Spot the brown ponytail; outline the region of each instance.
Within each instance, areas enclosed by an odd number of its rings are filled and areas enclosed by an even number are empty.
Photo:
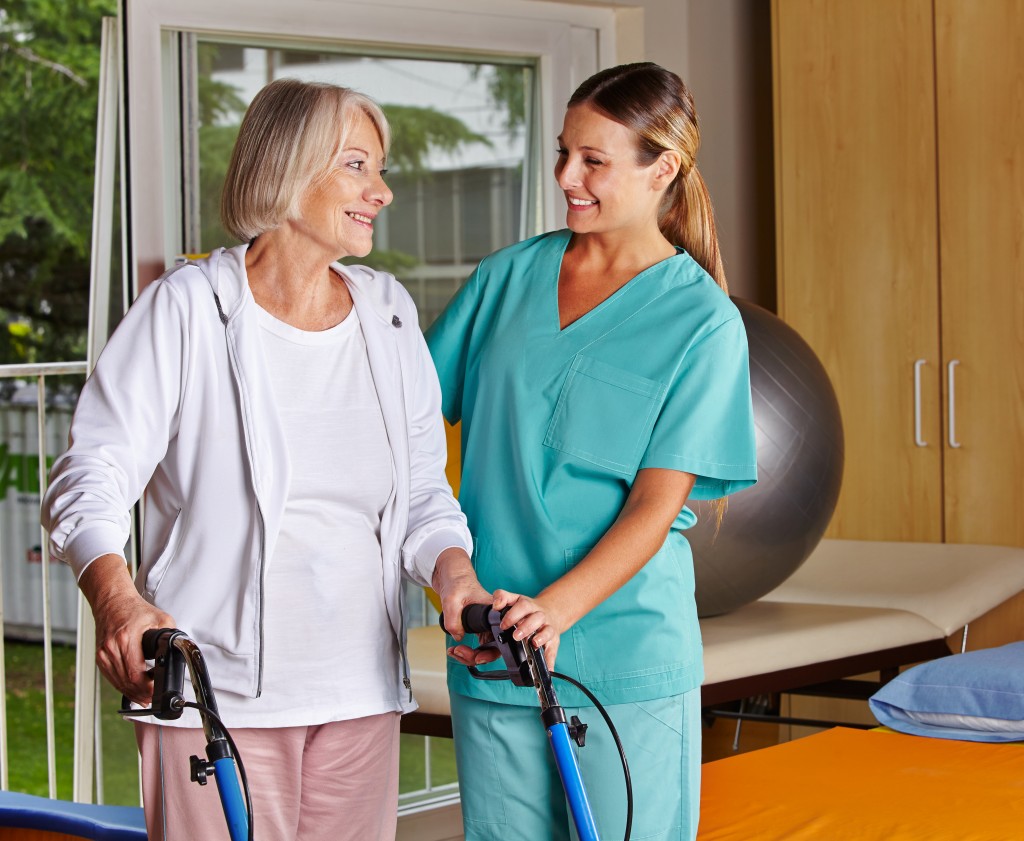
[[[654,63],[645,62],[623,65],[603,70],[586,80],[570,98],[568,105],[589,104],[637,133],[638,163],[648,165],[669,149],[678,152],[682,161],[679,173],[667,192],[659,223],[662,233],[674,245],[682,246],[708,273],[724,291],[728,291],[710,196],[696,165],[696,157],[700,142],[699,125],[691,94],[678,76]]]
[[[721,257],[713,209],[710,196],[705,183],[697,168],[694,164],[686,173],[681,172],[667,193],[665,206],[662,211],[658,226],[669,241],[684,248],[711,276],[725,292],[729,290]]]

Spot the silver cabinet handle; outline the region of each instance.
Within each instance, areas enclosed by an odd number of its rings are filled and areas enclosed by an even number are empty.
[[[948,443],[951,448],[960,448],[961,444],[956,439],[955,416],[955,368],[960,364],[959,360],[953,359],[948,364]]]
[[[921,425],[922,421],[921,414],[921,369],[926,363],[926,359],[917,359],[914,364],[914,431],[915,443],[917,447],[927,447],[927,442],[922,439]]]

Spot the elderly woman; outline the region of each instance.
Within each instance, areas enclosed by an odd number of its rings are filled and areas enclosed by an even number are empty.
[[[222,716],[245,759],[260,837],[267,839],[386,839],[395,835],[399,718],[414,706],[404,645],[402,578],[483,598],[470,568],[471,535],[443,474],[446,454],[437,379],[409,296],[391,275],[335,262],[371,251],[375,217],[393,198],[383,178],[390,131],[378,105],[344,87],[280,79],[259,92],[244,118],[225,182],[221,214],[227,231],[245,243],[170,271],[143,292],[112,337],[81,395],[72,426],[70,449],[56,462],[42,509],[54,556],[71,565],[96,617],[100,671],[130,699],[145,704],[153,691],[139,642],[149,628],[180,627],[196,640],[205,654]],[[192,711],[177,722],[136,724],[150,839],[227,838],[216,793],[190,783],[188,757],[206,744]],[[146,492],[143,562],[133,583],[124,560],[131,506]]]

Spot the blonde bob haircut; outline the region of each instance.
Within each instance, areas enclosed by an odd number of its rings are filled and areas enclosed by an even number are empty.
[[[305,192],[330,170],[345,142],[345,136],[354,114],[362,111],[374,124],[386,156],[390,145],[390,131],[384,112],[371,98],[350,89],[326,83],[279,79],[259,91],[244,116],[228,167],[221,199],[221,220],[225,229],[240,241],[247,242],[297,216],[300,201]]]

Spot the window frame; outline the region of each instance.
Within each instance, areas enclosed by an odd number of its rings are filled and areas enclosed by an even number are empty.
[[[177,32],[194,32],[204,36],[296,40],[309,44],[365,44],[368,49],[383,46],[489,58],[524,57],[537,62],[539,164],[542,175],[537,193],[537,233],[558,225],[555,184],[548,176],[554,165],[554,144],[564,105],[573,90],[587,75],[616,61],[616,10],[612,7],[597,7],[531,0],[375,0],[374,4],[344,0],[293,0],[285,6],[276,0],[120,0],[124,39],[123,66],[128,144],[128,217],[125,221],[134,289],[139,290],[172,263],[182,244],[181,141],[162,104],[179,102],[181,81],[178,73]],[[338,21],[338,37],[324,37],[326,16]]]

